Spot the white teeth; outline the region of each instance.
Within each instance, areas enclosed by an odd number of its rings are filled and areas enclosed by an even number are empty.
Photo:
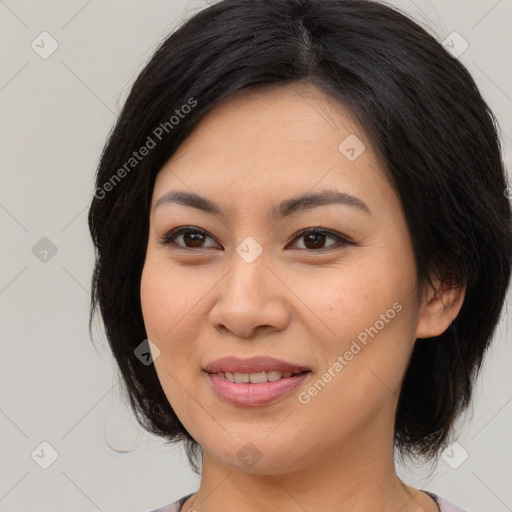
[[[279,371],[270,371],[268,372],[267,373],[267,380],[270,381],[270,382],[280,380],[283,375],[283,373]]]
[[[291,372],[269,371],[267,372],[246,373],[240,372],[217,372],[216,375],[229,381],[233,383],[256,383],[273,382],[281,379],[282,378],[289,378],[294,374]]]
[[[248,383],[250,380],[250,375],[252,374],[234,372],[234,376],[235,382],[240,383]]]
[[[249,374],[249,378],[251,383],[260,383],[267,382],[267,376],[266,372],[260,372],[258,373],[253,373]]]

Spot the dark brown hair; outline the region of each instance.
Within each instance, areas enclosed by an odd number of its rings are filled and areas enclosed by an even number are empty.
[[[510,277],[512,246],[510,205],[505,195],[506,184],[496,121],[466,68],[421,27],[401,13],[380,3],[362,0],[223,0],[197,13],[163,42],[136,80],[104,148],[96,175],[96,191],[89,210],[89,227],[97,251],[92,286],[91,321],[98,306],[110,345],[118,364],[133,411],[141,424],[149,431],[172,442],[184,440],[193,469],[199,446],[180,422],[166,398],[153,365],[144,366],[133,352],[146,337],[140,302],[140,281],[148,239],[150,202],[156,174],[203,117],[224,100],[241,90],[303,81],[314,84],[347,107],[364,128],[401,201],[411,237],[420,283],[430,283],[434,274],[468,287],[461,312],[444,333],[435,339],[416,341],[401,391],[395,420],[395,443],[400,452],[432,458],[445,446],[456,418],[469,405],[474,382],[498,322]],[[138,149],[150,146],[150,138],[154,144],[142,158]]]

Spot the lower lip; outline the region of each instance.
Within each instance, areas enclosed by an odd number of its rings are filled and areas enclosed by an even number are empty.
[[[299,386],[309,374],[311,372],[304,372],[288,378],[283,378],[277,381],[261,383],[233,383],[224,378],[220,377],[216,374],[207,374],[212,384],[213,388],[220,397],[226,401],[235,405],[255,407],[267,404],[279,399],[288,394]]]

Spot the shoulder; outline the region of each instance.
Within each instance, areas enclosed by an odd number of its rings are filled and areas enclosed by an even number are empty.
[[[431,497],[435,501],[439,508],[440,512],[470,512],[454,504],[446,499],[441,497],[434,493],[427,491],[423,491]]]
[[[172,503],[164,505],[156,509],[147,512],[180,512],[183,505],[188,498],[194,494],[195,493],[191,493],[187,495],[182,497],[178,500]]]

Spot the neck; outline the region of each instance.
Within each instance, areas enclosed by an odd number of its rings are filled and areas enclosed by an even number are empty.
[[[369,428],[359,430],[337,447],[330,447],[327,453],[305,454],[289,472],[276,474],[269,465],[265,468],[264,457],[250,470],[244,471],[235,466],[222,463],[207,450],[203,450],[201,483],[198,492],[188,500],[182,510],[187,511],[191,505],[196,512],[227,512],[243,510],[249,512],[269,511],[292,512],[303,510],[310,512],[340,511],[361,512],[376,511],[385,512],[435,512],[438,508],[428,496],[402,483],[395,473],[392,430]]]

